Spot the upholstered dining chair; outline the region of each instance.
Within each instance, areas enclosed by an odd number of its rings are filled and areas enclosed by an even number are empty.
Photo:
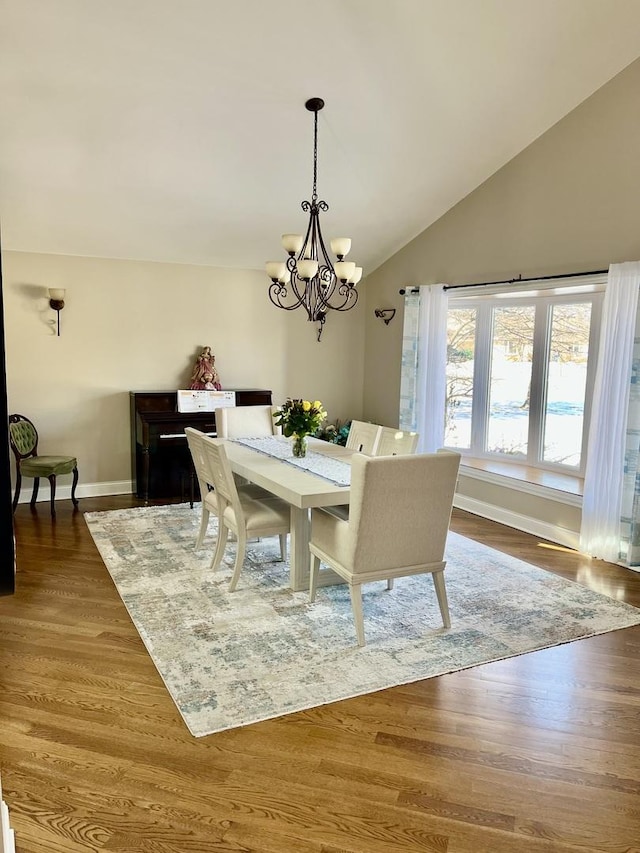
[[[213,477],[210,471],[207,457],[202,443],[205,433],[192,427],[186,427],[185,432],[201,496],[201,519],[194,549],[199,550],[202,546],[208,526],[210,514],[217,515],[218,511],[218,505],[213,484]],[[251,497],[269,498],[274,496],[256,484],[248,483],[238,487],[239,491]]]
[[[290,529],[290,505],[273,495],[265,499],[251,496],[238,489],[226,453],[223,442],[205,435],[202,440],[202,444],[213,481],[214,490],[217,500],[217,511],[219,528],[216,546],[211,565],[212,571],[216,570],[221,563],[226,547],[229,531],[235,534],[237,541],[237,549],[232,579],[229,588],[233,592],[237,585],[245,558],[248,537],[263,537],[279,535],[281,560],[285,561],[287,552],[287,535]]]
[[[320,509],[312,509],[310,601],[315,599],[321,560],[348,582],[358,644],[365,645],[361,584],[386,579],[388,589],[392,589],[394,578],[431,572],[444,627],[451,627],[444,577],[444,554],[461,454],[448,451],[434,453],[400,456],[369,457],[357,453],[352,457],[351,496],[348,519],[342,519]]]
[[[10,445],[15,457],[16,469],[16,486],[13,501],[13,510],[15,511],[19,498],[23,476],[33,478],[34,482],[30,506],[34,506],[38,496],[40,477],[46,477],[50,484],[50,509],[52,518],[56,517],[55,504],[57,476],[73,473],[71,497],[74,506],[79,505],[75,495],[78,478],[77,457],[65,455],[38,455],[38,433],[32,421],[24,415],[12,413],[9,417],[9,435]]]
[[[400,455],[412,454],[416,452],[419,438],[418,433],[385,427],[381,427],[379,439],[373,455],[377,456]]]
[[[381,427],[375,424],[354,420],[351,423],[346,443],[346,448],[368,455],[375,455],[375,451],[378,443]]]
[[[220,438],[260,437],[281,434],[281,428],[276,426],[273,415],[278,408],[270,405],[255,405],[253,406],[242,406],[219,408],[215,410],[216,434]]]

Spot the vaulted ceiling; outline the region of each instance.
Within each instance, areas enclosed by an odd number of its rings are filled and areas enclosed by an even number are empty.
[[[330,206],[321,218],[325,238],[342,234],[353,237],[352,257],[369,273],[640,55],[640,2],[633,0],[171,0],[0,0],[0,223],[3,249],[250,268],[281,258],[280,234],[306,228],[300,202],[311,197],[313,170],[313,115],[303,107],[309,97],[322,97],[327,104],[319,116],[318,193]]]

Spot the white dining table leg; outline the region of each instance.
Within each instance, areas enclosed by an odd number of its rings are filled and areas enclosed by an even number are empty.
[[[301,509],[291,505],[290,528],[290,586],[294,591],[309,590],[310,560],[309,544],[310,538],[310,514],[308,509]]]

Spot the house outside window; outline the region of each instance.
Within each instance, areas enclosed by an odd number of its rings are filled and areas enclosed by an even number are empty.
[[[604,279],[592,280],[572,287],[561,287],[562,282],[549,283],[542,289],[517,294],[502,292],[455,297],[453,289],[450,293],[448,316],[448,353],[447,357],[445,445],[470,457],[509,460],[534,467],[583,475],[585,462],[590,406],[597,356],[597,345]]]

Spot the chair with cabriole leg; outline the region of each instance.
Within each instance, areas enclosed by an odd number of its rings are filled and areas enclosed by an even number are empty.
[[[78,478],[77,458],[66,455],[38,455],[38,433],[35,426],[29,418],[20,414],[11,414],[9,418],[9,438],[16,464],[16,485],[13,503],[14,512],[19,499],[23,475],[34,479],[33,489],[30,505],[34,506],[37,500],[40,478],[46,477],[50,485],[50,505],[52,518],[56,517],[55,500],[57,477],[69,473],[73,474],[71,497],[74,506],[79,505],[75,495]]]

